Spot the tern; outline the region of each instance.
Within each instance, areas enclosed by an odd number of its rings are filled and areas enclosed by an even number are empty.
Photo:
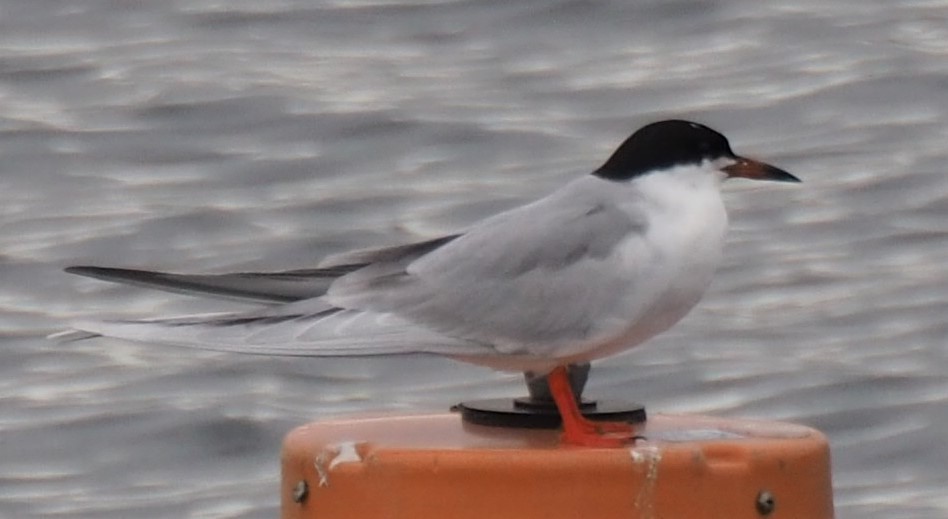
[[[683,319],[704,294],[721,259],[728,219],[721,195],[721,184],[730,177],[798,183],[800,179],[777,167],[734,154],[726,137],[702,124],[681,120],[667,120],[645,125],[628,137],[600,167],[531,203],[491,216],[458,233],[407,245],[350,252],[329,257],[314,268],[279,272],[194,275],[91,266],[70,266],[66,272],[112,281],[178,292],[257,301],[266,304],[252,311],[143,320],[105,320],[73,323],[74,329],[59,336],[76,339],[102,336],[212,350],[283,356],[354,356],[428,353],[493,368],[545,374],[563,423],[563,443],[597,447],[621,446],[636,437],[630,424],[594,422],[582,416],[570,386],[565,366],[610,356],[639,345]]]

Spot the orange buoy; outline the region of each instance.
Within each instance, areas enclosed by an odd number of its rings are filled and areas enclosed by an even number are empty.
[[[285,438],[282,460],[282,519],[328,519],[563,518],[771,518],[824,519],[833,517],[828,443],[824,435],[813,429],[788,423],[722,419],[698,416],[654,415],[640,429],[644,439],[619,448],[564,447],[556,430],[504,428],[465,423],[455,414],[361,418],[313,423],[295,429]]]

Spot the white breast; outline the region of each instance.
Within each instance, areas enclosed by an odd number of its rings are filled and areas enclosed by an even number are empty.
[[[624,301],[628,325],[622,333],[578,355],[573,361],[594,359],[612,355],[633,347],[666,330],[683,318],[698,302],[707,289],[721,257],[727,225],[727,216],[720,193],[721,174],[709,164],[702,168],[681,168],[657,173],[635,180],[635,187],[640,195],[639,204],[647,204],[650,217],[646,236],[648,255],[644,266],[641,246],[629,246],[621,251],[628,270],[643,278],[636,283],[637,289],[627,294]]]

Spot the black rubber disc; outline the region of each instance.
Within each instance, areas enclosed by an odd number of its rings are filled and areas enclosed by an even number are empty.
[[[512,399],[494,399],[462,402],[451,409],[460,412],[463,420],[468,423],[487,426],[538,429],[555,429],[561,425],[561,419],[553,402],[531,400],[527,398]],[[591,420],[633,423],[642,423],[646,421],[645,407],[635,403],[608,400],[594,401],[583,400],[580,406],[583,415]]]

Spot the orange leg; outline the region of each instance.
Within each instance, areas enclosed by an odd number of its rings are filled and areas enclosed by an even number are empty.
[[[582,415],[572,391],[565,366],[558,366],[548,376],[548,382],[550,390],[562,419],[563,429],[562,441],[566,444],[593,447],[619,447],[626,444],[635,439],[635,430],[632,425],[620,422],[598,422],[589,420]]]

